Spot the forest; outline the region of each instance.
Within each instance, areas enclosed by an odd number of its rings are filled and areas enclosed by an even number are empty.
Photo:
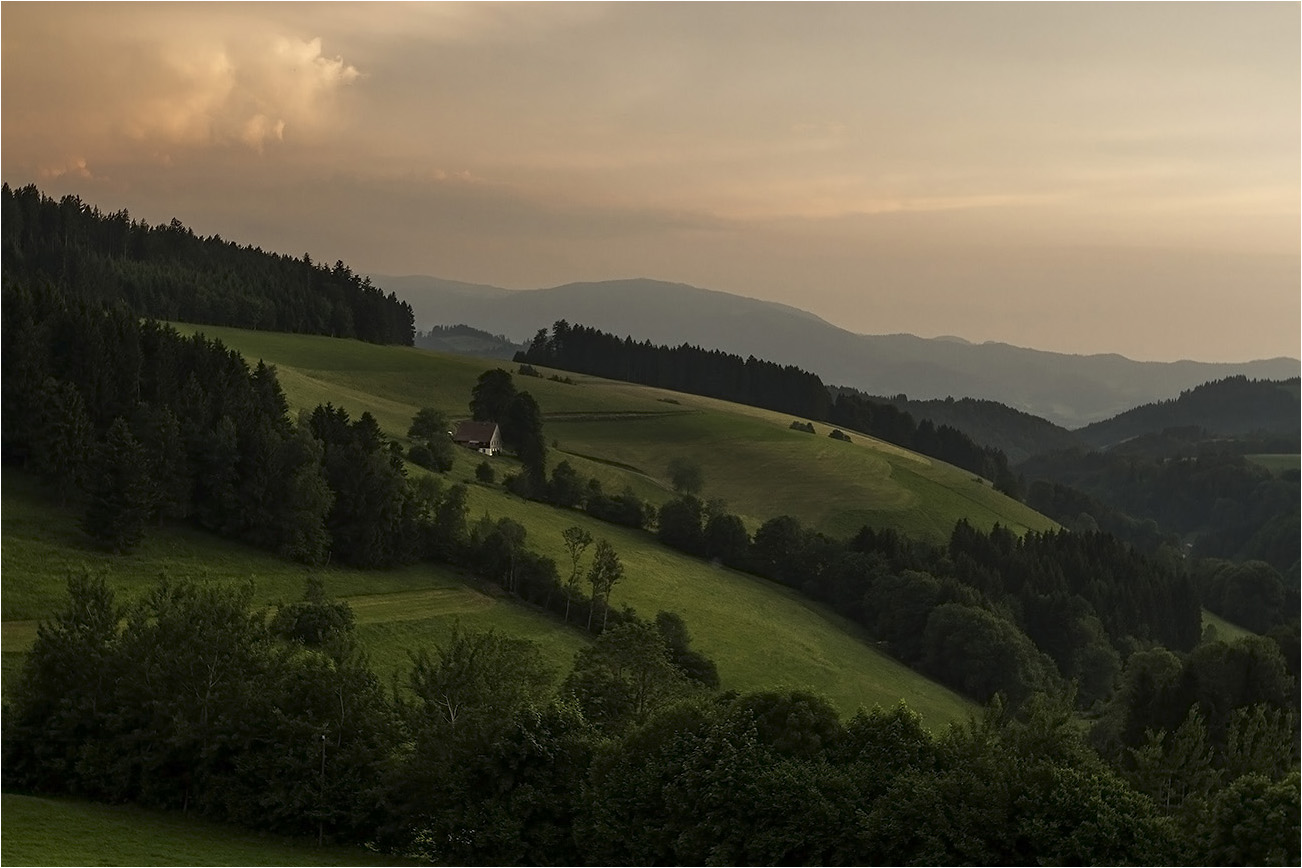
[[[1028,506],[1079,532],[1104,531],[1152,555],[1166,548],[1196,557],[1238,562],[1263,561],[1279,573],[1291,601],[1298,583],[1299,478],[1296,469],[1274,470],[1253,459],[1260,455],[1297,455],[1299,448],[1298,380],[1268,381],[1235,376],[1203,384],[1169,400],[1144,405],[1073,432],[995,402],[969,399],[918,401],[895,395],[889,402],[935,424],[947,421],[984,446],[1003,449],[1016,458],[1017,489]]]
[[[80,516],[83,533],[109,551],[130,552],[160,523],[183,523],[302,562],[378,569],[420,561],[455,565],[592,639],[564,672],[549,671],[535,647],[515,637],[459,630],[435,648],[413,648],[404,675],[388,686],[377,678],[355,636],[352,610],[309,578],[300,601],[255,609],[251,587],[162,579],[144,596],[119,602],[101,576],[71,576],[65,608],[40,627],[17,684],[6,685],[2,772],[5,788],[189,811],[255,828],[370,846],[383,852],[463,864],[766,863],[1290,864],[1298,862],[1298,592],[1271,563],[1182,558],[1167,546],[1146,552],[1100,529],[1017,534],[960,523],[942,544],[870,527],[843,541],[807,529],[791,516],[771,515],[753,533],[720,502],[701,497],[708,481],[689,465],[670,468],[676,496],[656,510],[629,492],[610,494],[565,462],[549,463],[544,408],[503,369],[486,370],[466,397],[471,416],[498,421],[521,469],[503,482],[513,492],[654,533],[658,543],[780,583],[841,613],[892,655],[984,704],[985,712],[967,723],[932,734],[908,708],[866,709],[844,721],[824,698],[797,690],[728,693],[679,614],[611,607],[611,589],[627,576],[609,541],[566,529],[567,564],[539,555],[518,521],[468,516],[466,486],[442,475],[445,421],[425,407],[412,420],[407,451],[373,419],[324,402],[292,419],[275,371],[198,334],[186,337],[92,281],[84,263],[113,261],[81,247],[26,240],[4,250],[2,456],[6,470],[32,474]],[[852,396],[832,396],[814,376],[718,356],[717,370],[788,382],[899,436],[982,449]],[[1230,642],[1201,628],[1203,605],[1260,633]],[[32,263],[60,249],[77,265],[57,274]],[[69,205],[68,225],[94,226],[105,218]],[[274,308],[275,284],[253,284]]]
[[[307,254],[299,259],[225,241],[220,236],[200,237],[178,220],[155,226],[133,220],[125,210],[106,214],[70,195],[56,201],[30,185],[14,191],[6,183],[0,189],[0,248],[6,277],[24,285],[51,284],[69,297],[110,305],[121,303],[138,315],[162,320],[354,338],[377,343],[412,345],[415,325],[410,305],[382,291],[338,261],[331,267],[313,262]]]
[[[1015,715],[996,699],[980,717],[935,736],[906,707],[866,710],[843,722],[824,699],[798,691],[722,694],[692,680],[672,661],[662,626],[633,621],[604,631],[555,690],[530,643],[495,634],[457,632],[442,646],[413,654],[405,683],[386,691],[353,640],[350,610],[309,585],[302,600],[267,612],[250,608],[250,589],[161,582],[145,597],[122,607],[100,579],[71,578],[67,608],[41,629],[5,719],[4,786],[191,811],[255,828],[371,846],[385,852],[455,864],[1290,864],[1298,859],[1298,776],[1286,712],[1268,702],[1218,707],[1218,690],[1289,693],[1292,681],[1259,640],[1203,646],[1182,660],[1163,649],[1135,653],[1116,701],[1094,730],[1127,762],[1114,766],[1083,735],[1069,707],[1046,695],[1035,696]]]

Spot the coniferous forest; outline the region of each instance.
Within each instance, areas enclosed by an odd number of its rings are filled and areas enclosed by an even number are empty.
[[[566,529],[573,565],[539,555],[516,520],[469,516],[466,485],[408,469],[402,449],[371,417],[325,403],[292,418],[274,368],[157,321],[162,316],[410,343],[411,310],[351,274],[195,236],[179,225],[153,229],[82,205],[4,189],[3,456],[6,470],[31,474],[79,514],[83,533],[108,551],[129,552],[160,524],[183,523],[299,561],[376,570],[417,561],[455,565],[590,638],[565,672],[550,671],[536,645],[508,635],[458,630],[436,647],[414,648],[400,679],[383,684],[356,638],[354,612],[309,578],[300,600],[259,610],[251,588],[161,579],[143,596],[119,601],[100,576],[71,576],[64,609],[41,625],[17,683],[5,685],[2,770],[5,788],[200,813],[242,825],[454,864],[1178,864],[1296,864],[1299,854],[1297,591],[1270,564],[1185,558],[1160,545],[1149,553],[1101,529],[1017,534],[959,523],[942,543],[866,526],[850,539],[833,539],[777,514],[752,532],[721,503],[699,499],[700,474],[676,469],[677,496],[657,509],[628,494],[610,496],[563,461],[548,467],[544,408],[503,369],[485,371],[466,400],[473,416],[497,419],[522,468],[508,490],[645,531],[647,545],[660,544],[780,583],[837,611],[888,653],[985,706],[965,724],[930,733],[906,706],[840,718],[826,699],[797,689],[727,692],[679,614],[615,609],[609,602],[626,569],[609,541]],[[553,366],[564,352],[610,364],[615,343],[686,390],[773,398],[779,409],[979,461],[1003,458],[892,408],[829,392],[812,374],[687,348],[669,352],[558,323],[525,360]],[[1224,612],[1257,634],[1224,642],[1202,631],[1201,608]],[[437,472],[441,419],[423,409],[411,425]]]
[[[177,219],[155,226],[132,220],[126,210],[106,214],[70,195],[56,201],[30,185],[14,191],[6,184],[0,187],[0,244],[7,278],[28,285],[50,283],[71,299],[110,305],[122,303],[135,314],[164,320],[351,338],[377,343],[412,345],[415,334],[411,306],[378,289],[339,261],[332,267],[312,262],[309,256],[294,258],[223,240],[220,236],[199,237]]]

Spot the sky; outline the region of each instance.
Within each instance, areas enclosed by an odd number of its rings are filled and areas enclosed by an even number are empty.
[[[11,187],[29,184],[156,224],[177,217],[198,232],[378,274],[422,274],[513,288],[646,276],[790,304],[862,334],[954,335],[1072,353],[1117,352],[1135,359],[1231,361],[1299,354],[1302,274],[1302,106],[1299,3],[848,3],[842,4],[4,3],[0,7],[0,172]]]

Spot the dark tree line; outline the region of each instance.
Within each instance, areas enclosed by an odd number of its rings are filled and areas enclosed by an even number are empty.
[[[142,322],[122,306],[109,309],[66,297],[49,288],[35,290],[6,286],[3,292],[3,456],[7,464],[28,466],[66,500],[84,500],[86,530],[112,549],[125,550],[137,545],[150,522],[187,519],[209,530],[310,562],[323,561],[330,547],[322,522],[333,496],[321,476],[320,445],[309,432],[289,421],[285,400],[271,368],[261,364],[251,371],[239,355],[199,335],[187,338],[153,321]]]
[[[540,480],[526,469],[524,475],[510,476],[503,482],[509,491],[523,497],[563,508],[580,510],[599,520],[637,529],[644,529],[654,519],[655,507],[641,499],[629,487],[617,494],[606,492],[600,480],[594,477],[582,477],[567,460],[562,460],[552,467],[551,477]]]
[[[998,448],[980,445],[960,429],[944,424],[937,425],[927,418],[918,423],[910,413],[891,404],[872,400],[852,390],[842,388],[838,390],[826,421],[863,432],[919,453],[937,458],[991,480],[997,489],[1012,497],[1020,497],[1020,484],[1015,474],[1010,470],[1007,458]]]
[[[1206,383],[1181,392],[1177,398],[1143,405],[1080,429],[1076,434],[1084,442],[1102,449],[1145,434],[1170,428],[1193,427],[1202,428],[1214,435],[1239,437],[1257,432],[1271,432],[1290,435],[1295,452],[1300,431],[1299,378],[1277,381],[1252,379],[1240,375]]]
[[[1296,577],[1298,569],[1299,473],[1274,474],[1235,453],[1207,451],[1156,458],[1122,452],[1084,452],[1074,450],[1037,456],[1018,467],[1027,478],[1044,480],[1063,488],[1038,491],[1037,503],[1048,515],[1070,525],[1080,517],[1083,496],[1097,500],[1121,515],[1107,514],[1106,520],[1114,530],[1127,521],[1154,522],[1161,532],[1192,538],[1195,556],[1266,561],[1280,571]],[[1068,489],[1079,494],[1065,498]],[[1103,516],[1094,516],[1102,528]]]
[[[796,691],[720,694],[690,680],[675,660],[675,644],[690,651],[680,619],[624,622],[578,653],[560,687],[528,641],[457,629],[435,648],[415,650],[403,678],[386,690],[357,649],[349,610],[310,585],[304,599],[269,612],[249,609],[252,589],[166,582],[123,607],[99,579],[71,579],[68,607],[42,626],[3,717],[5,787],[189,811],[239,824],[451,864],[1297,864],[1299,835],[1296,755],[1276,706],[1246,701],[1263,690],[1234,685],[1234,674],[1255,666],[1260,685],[1278,684],[1267,645],[1205,646],[1182,660],[1164,651],[1139,652],[1126,672],[1126,695],[1095,734],[1105,753],[1095,752],[1067,705],[1034,696],[1015,714],[995,700],[981,716],[932,735],[907,708],[863,710],[844,722],[823,697]],[[1142,728],[1176,714],[1176,730]]]
[[[1028,487],[1025,501],[1027,505],[1071,530],[1082,533],[1100,531],[1110,534],[1149,554],[1155,553],[1165,546],[1174,547],[1178,545],[1178,536],[1163,532],[1154,519],[1137,519],[1080,490],[1058,483],[1035,479]]]
[[[516,362],[524,362],[733,401],[815,419],[824,419],[831,402],[819,377],[793,366],[783,366],[751,357],[745,358],[715,350],[707,350],[686,344],[674,348],[654,345],[649,341],[638,342],[562,320],[555,323],[550,334],[541,329],[526,352],[516,354]]]
[[[685,495],[665,503],[659,513],[657,536],[667,546],[775,580],[797,589],[867,628],[895,657],[982,702],[1000,692],[1016,704],[1037,691],[1056,691],[1075,681],[1077,700],[1083,708],[1111,696],[1124,655],[1148,642],[1188,651],[1201,637],[1199,594],[1191,578],[1173,562],[1145,556],[1107,534],[1056,532],[1017,534],[998,526],[986,534],[960,521],[945,546],[908,539],[891,530],[864,529],[850,541],[833,540],[784,515],[765,521],[750,538],[741,520],[720,504]]]
[[[946,425],[957,428],[980,445],[1000,449],[1013,464],[1044,452],[1081,446],[1082,442],[1073,432],[1044,419],[992,400],[966,397],[937,399],[910,399],[905,393],[892,396],[870,396],[873,401],[890,404],[920,420],[927,419],[937,426]]]
[[[415,323],[410,306],[391,293],[386,294],[339,261],[332,267],[314,263],[308,256],[294,258],[228,242],[218,236],[198,237],[178,220],[155,226],[132,220],[126,210],[107,214],[71,195],[56,201],[29,185],[14,192],[7,184],[0,188],[0,242],[5,280],[27,286],[50,284],[71,298],[97,304],[124,303],[134,314],[164,320],[352,338],[378,343],[412,345]]]
[[[1001,491],[1016,496],[1017,482],[1002,451],[980,446],[954,427],[915,421],[909,413],[847,389],[829,390],[817,375],[795,367],[683,344],[673,348],[616,336],[562,320],[555,323],[550,332],[540,329],[527,351],[516,354],[516,362],[541,365],[716,398],[769,409],[849,428],[942,460],[990,479]]]

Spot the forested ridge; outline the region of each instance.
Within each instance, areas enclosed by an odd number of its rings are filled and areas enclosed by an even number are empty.
[[[306,255],[299,259],[225,241],[219,236],[199,237],[177,219],[155,226],[131,218],[125,209],[107,214],[71,195],[55,201],[30,184],[15,191],[5,184],[0,189],[0,246],[5,280],[30,287],[47,282],[68,296],[105,304],[124,303],[134,314],[165,320],[354,338],[376,343],[412,345],[415,325],[410,305],[382,291],[338,261],[332,267],[315,263]]]
[[[1172,534],[1192,539],[1191,553],[1198,556],[1265,561],[1295,580],[1298,574],[1299,478],[1296,470],[1277,475],[1239,455],[1214,451],[1160,458],[1120,453],[1071,451],[1046,454],[1029,460],[1019,468],[1028,477],[1046,481],[1032,484],[1027,503],[1071,527],[1102,527],[1152,551]],[[1105,511],[1096,516],[1089,503],[1106,504]]]
[[[845,389],[829,390],[817,375],[793,366],[686,345],[670,347],[602,332],[597,329],[560,320],[549,331],[540,329],[527,350],[517,354],[514,360],[736,402],[842,426],[942,460],[990,479],[1002,492],[1016,496],[1016,479],[1009,469],[1007,458],[999,450],[980,446],[954,427],[915,421],[909,413]]]
[[[961,431],[979,445],[1000,450],[1015,464],[1035,455],[1054,450],[1078,447],[1084,445],[1077,434],[1044,419],[995,401],[967,397],[923,400],[911,399],[905,394],[887,397],[865,396],[875,401],[890,404],[918,419],[930,420],[933,425],[947,425]]]
[[[1209,382],[1182,392],[1174,399],[1146,404],[1083,428],[1075,433],[1085,442],[1096,447],[1109,447],[1140,435],[1169,429],[1193,426],[1203,429],[1208,435],[1239,436],[1262,432],[1291,435],[1296,449],[1302,417],[1302,406],[1299,402],[1299,379],[1281,380],[1259,380],[1237,376]]]

